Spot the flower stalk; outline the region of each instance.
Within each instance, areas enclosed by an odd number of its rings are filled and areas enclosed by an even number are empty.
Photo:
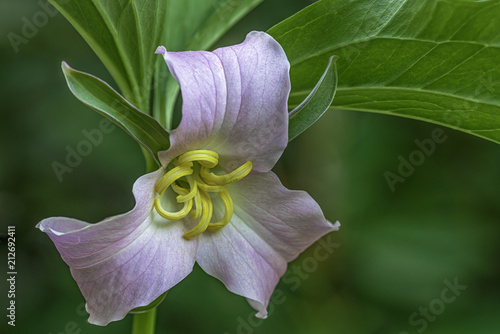
[[[155,330],[156,312],[156,306],[147,311],[142,313],[138,313],[134,314],[133,323],[132,334],[154,334]]]

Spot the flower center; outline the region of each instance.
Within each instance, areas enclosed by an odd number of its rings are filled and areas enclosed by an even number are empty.
[[[218,176],[209,170],[217,167],[219,157],[216,152],[209,150],[194,150],[181,155],[174,161],[175,167],[169,170],[156,184],[155,190],[159,195],[155,200],[154,205],[159,215],[168,220],[180,220],[184,218],[191,212],[191,218],[199,221],[195,227],[184,234],[185,239],[193,238],[206,231],[218,231],[228,224],[233,214],[233,202],[227,188],[227,184],[240,180],[249,174],[252,168],[252,162],[248,161],[230,173]],[[170,186],[177,195],[176,201],[184,206],[178,212],[169,212],[161,206],[160,198]],[[213,213],[213,205],[210,193],[217,194],[221,199],[225,209],[222,219],[216,222],[211,222]]]

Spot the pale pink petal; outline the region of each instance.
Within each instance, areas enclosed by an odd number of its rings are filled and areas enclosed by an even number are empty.
[[[183,111],[182,120],[178,128],[172,131],[170,138],[172,145],[170,149],[159,154],[163,163],[167,163],[172,159],[189,150],[206,148],[216,151],[221,157],[221,165],[227,170],[231,170],[249,160],[253,162],[255,171],[268,171],[273,167],[287,145],[288,137],[288,122],[287,101],[290,88],[289,63],[281,46],[268,34],[261,32],[250,32],[242,44],[217,49],[213,52],[198,51],[182,52],[168,52],[162,47],[158,48],[157,53],[162,53],[171,72],[180,84],[183,98]]]
[[[120,320],[133,308],[147,305],[187,276],[192,270],[194,264],[197,242],[185,240],[182,236],[186,229],[181,222],[170,222],[158,216],[152,208],[154,196],[154,186],[162,171],[160,170],[140,177],[135,183],[133,191],[136,201],[136,206],[129,213],[109,218],[97,224],[90,224],[73,219],[56,217],[43,220],[37,226],[51,238],[66,263],[70,266],[72,275],[76,281],[87,303],[86,308],[90,315],[88,322],[99,325],[105,325],[112,321]]]
[[[298,254],[326,233],[338,230],[340,223],[332,224],[326,220],[319,206],[306,192],[289,190],[283,187],[275,174],[269,171],[268,173],[253,173],[242,180],[230,185],[229,190],[234,202],[235,208],[233,217],[228,225],[218,232],[205,232],[200,237],[197,261],[206,272],[222,281],[229,290],[248,299],[250,303],[258,312],[257,316],[266,318],[268,301],[281,276],[285,273],[288,262],[296,258]]]

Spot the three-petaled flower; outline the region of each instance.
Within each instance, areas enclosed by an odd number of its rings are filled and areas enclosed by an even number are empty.
[[[265,32],[251,32],[243,43],[209,52],[168,52],[161,46],[156,52],[163,55],[172,74],[180,84],[183,100],[181,124],[170,133],[171,148],[158,154],[163,166],[157,171],[141,176],[134,184],[135,207],[129,212],[92,224],[69,218],[55,217],[43,220],[37,226],[51,238],[71,272],[87,302],[86,307],[90,315],[89,322],[100,325],[122,319],[132,309],[147,305],[185,278],[191,271],[196,261],[206,273],[220,280],[231,292],[245,297],[260,317],[266,317],[270,297],[280,278],[286,271],[287,263],[324,234],[338,229],[339,223],[332,224],[326,220],[318,204],[306,192],[286,190],[272,170],[288,143],[288,122],[287,101],[290,88],[289,63],[281,46]]]

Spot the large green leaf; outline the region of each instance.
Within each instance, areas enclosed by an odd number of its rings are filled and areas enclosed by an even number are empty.
[[[166,1],[162,0],[50,0],[50,2],[61,12],[83,37],[92,48],[107,68],[115,80],[124,96],[135,105],[146,113],[149,109],[149,102],[155,58],[154,52],[159,43],[163,30],[166,13]]]
[[[75,70],[65,63],[63,63],[62,68],[71,92],[82,102],[101,114],[108,118],[124,130],[141,145],[144,149],[148,151],[153,159],[158,163],[157,152],[164,150],[169,149],[169,136],[166,130],[153,118],[137,109],[108,85],[103,81],[89,74]]]
[[[247,0],[243,1],[225,0],[168,0],[166,23],[167,23],[161,43],[170,51],[205,50],[209,48],[228,30],[246,14],[264,0]],[[168,70],[162,57],[158,57],[157,72],[155,79],[155,86],[154,115],[167,129],[171,128],[172,114],[176,97],[179,91],[179,87],[173,77],[167,74]]]
[[[292,66],[291,70],[292,86],[290,106],[296,105],[305,98],[321,75],[323,65],[331,55],[338,55],[339,84],[333,106],[337,108],[375,112],[409,117],[452,127],[500,143],[500,1],[446,0],[321,0],[270,29],[269,33],[277,39],[286,51]]]

